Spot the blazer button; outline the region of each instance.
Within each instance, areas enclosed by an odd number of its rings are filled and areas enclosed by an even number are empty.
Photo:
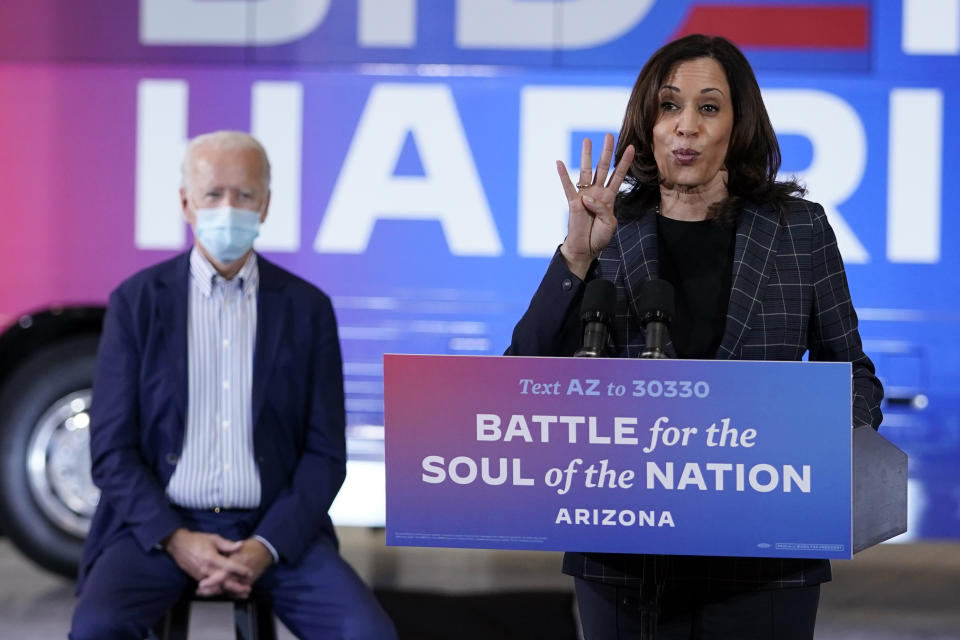
[[[569,278],[565,278],[562,282],[562,287],[564,291],[568,291],[572,289],[573,283],[571,279]]]
[[[170,465],[176,465],[178,461],[178,455],[174,453],[168,453],[165,458],[166,462]]]

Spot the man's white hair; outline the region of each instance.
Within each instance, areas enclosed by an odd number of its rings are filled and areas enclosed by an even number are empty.
[[[265,150],[261,143],[251,135],[241,131],[221,130],[199,135],[191,139],[187,145],[181,167],[181,186],[189,189],[189,180],[192,175],[197,152],[201,148],[211,148],[217,150],[235,150],[250,149],[255,151],[261,156],[262,175],[264,188],[269,190],[271,175],[270,164]]]

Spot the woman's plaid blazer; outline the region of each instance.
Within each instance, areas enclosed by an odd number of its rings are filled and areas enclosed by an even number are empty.
[[[882,418],[880,407],[883,391],[868,357],[864,354],[843,265],[834,234],[821,205],[794,197],[781,205],[744,206],[737,216],[732,281],[723,339],[714,357],[718,359],[799,361],[807,354],[810,360],[851,362],[853,375],[852,427],[878,427]],[[564,559],[564,572],[605,583],[629,586],[651,585],[652,574],[667,575],[670,582],[691,580],[731,588],[772,588],[818,584],[830,579],[829,563],[824,560],[777,560],[753,558],[714,558],[674,556],[666,560],[659,556],[567,553]],[[656,211],[652,209],[628,218],[618,211],[621,221],[611,241],[591,267],[586,279],[603,278],[615,283],[617,291],[617,312],[611,328],[611,349],[618,357],[638,357],[644,347],[644,331],[638,319],[640,285],[658,274]],[[570,272],[558,250],[522,319],[516,325],[507,355],[570,356],[583,338],[579,314],[585,283]]]

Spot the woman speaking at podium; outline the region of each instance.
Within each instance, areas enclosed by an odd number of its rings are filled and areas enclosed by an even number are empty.
[[[647,346],[639,316],[641,284],[658,277],[673,285],[675,306],[666,353],[674,358],[799,361],[809,351],[809,360],[852,362],[853,376],[853,426],[880,426],[882,389],[862,345],[837,242],[821,205],[802,199],[803,190],[795,181],[777,181],[781,154],[753,72],[742,52],[724,38],[692,35],[664,45],[644,66],[631,92],[615,152],[612,135],[607,135],[594,172],[589,139],[584,141],[578,182],[574,185],[562,161],[556,164],[569,207],[568,232],[515,331],[507,355],[572,356],[583,336],[579,311],[586,283],[596,279],[611,280],[618,292],[609,346],[610,355],[638,358]],[[829,561],[816,560],[566,553],[562,570],[573,577],[586,640],[638,638],[812,639],[821,583],[831,579]]]

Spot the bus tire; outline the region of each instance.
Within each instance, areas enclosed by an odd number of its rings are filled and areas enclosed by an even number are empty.
[[[39,350],[18,365],[0,390],[0,514],[6,535],[29,558],[46,569],[68,577],[76,576],[84,538],[99,495],[90,480],[89,433],[89,408],[98,336],[85,335],[65,339]]]

